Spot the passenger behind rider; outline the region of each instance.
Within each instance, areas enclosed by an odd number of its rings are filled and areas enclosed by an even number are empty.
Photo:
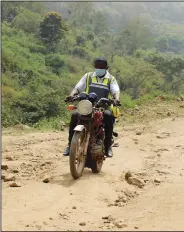
[[[107,70],[108,70],[108,64],[106,59],[104,58],[96,58],[94,62],[94,65],[95,71],[93,72],[86,73],[81,79],[72,91],[70,95],[66,99],[66,101],[71,99],[74,96],[82,92],[90,93],[92,92],[96,93],[99,99],[103,97],[106,98],[113,98],[115,102],[115,104],[119,104],[120,93],[120,89],[118,84],[116,78],[110,74]],[[104,147],[105,145],[105,156],[110,157],[114,156],[113,155],[111,144],[111,142],[113,131],[114,117],[117,117],[118,112],[118,108],[116,107],[112,107],[109,109],[105,110],[104,114],[105,136]],[[74,128],[76,127],[78,120],[79,115],[78,111],[74,111],[72,114],[69,128],[69,132],[68,145],[63,155],[65,156],[69,156],[70,148],[71,141],[74,133]]]

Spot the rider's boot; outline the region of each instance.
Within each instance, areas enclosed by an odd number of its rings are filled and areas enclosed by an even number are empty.
[[[63,152],[63,156],[69,156],[70,151],[70,147],[69,144],[68,144],[64,153]]]
[[[65,156],[69,156],[70,150],[70,146],[74,132],[74,129],[77,124],[78,120],[79,113],[76,111],[75,110],[72,114],[72,115],[69,128],[69,133],[68,144],[64,153],[62,154]]]
[[[111,158],[113,157],[113,153],[111,145],[108,150],[107,155],[110,159]]]
[[[113,156],[112,146],[109,147],[108,145],[108,149],[106,146],[105,151],[105,156],[110,158],[114,157]]]
[[[113,135],[114,137],[118,137],[118,133],[113,131]]]
[[[113,157],[112,146],[112,137],[105,137],[104,143],[105,149],[105,156],[110,158]]]

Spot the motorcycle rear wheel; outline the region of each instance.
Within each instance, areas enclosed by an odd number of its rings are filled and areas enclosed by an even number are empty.
[[[84,131],[78,132],[80,131],[75,131],[71,142],[69,158],[70,172],[73,178],[76,179],[80,178],[82,176],[85,165],[86,159],[86,155],[84,154],[85,140],[85,135]]]

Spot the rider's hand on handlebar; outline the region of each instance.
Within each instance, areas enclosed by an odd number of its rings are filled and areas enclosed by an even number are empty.
[[[73,97],[74,96],[70,96],[66,97],[67,98],[63,101],[67,102],[71,101]]]
[[[121,106],[120,101],[116,99],[114,99],[114,104],[117,106]]]

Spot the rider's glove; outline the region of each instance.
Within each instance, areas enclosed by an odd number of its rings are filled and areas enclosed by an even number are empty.
[[[115,99],[114,102],[114,103],[116,106],[120,106],[121,105],[119,100]]]
[[[68,102],[73,98],[73,97],[74,96],[68,96],[68,98],[67,96],[65,100],[63,101]]]

